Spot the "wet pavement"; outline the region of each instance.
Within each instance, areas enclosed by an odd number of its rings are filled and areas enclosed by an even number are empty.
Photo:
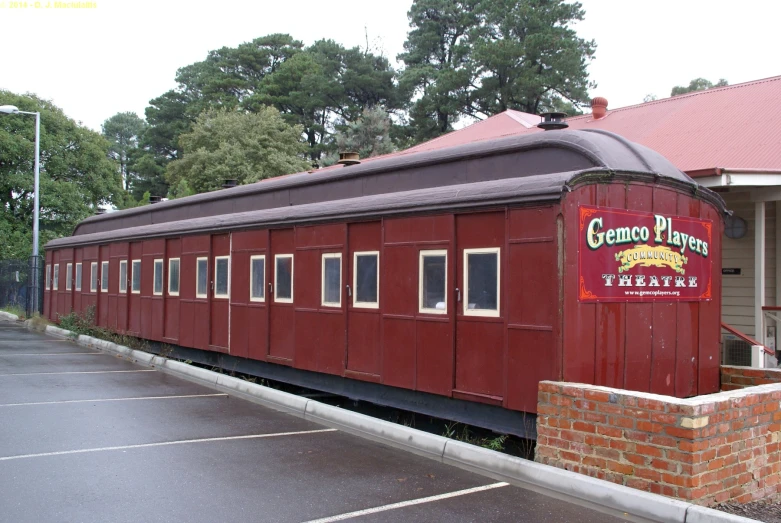
[[[179,522],[299,522],[352,520],[360,522],[422,521],[473,522],[546,522],[613,523],[623,519],[423,458],[227,395],[75,344],[28,331],[13,323],[0,322],[0,522]]]

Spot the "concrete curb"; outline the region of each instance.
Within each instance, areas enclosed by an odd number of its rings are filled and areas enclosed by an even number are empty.
[[[519,484],[527,488],[563,499],[574,498],[592,507],[623,513],[640,520],[669,523],[748,523],[756,521],[605,481],[478,447],[311,400],[173,360],[84,335],[77,336],[69,331],[53,326],[46,326],[45,333],[59,338],[70,339],[84,346],[117,354],[131,361],[213,388],[322,424],[336,428],[486,476]]]
[[[14,322],[19,320],[19,317],[16,315],[2,311],[0,311],[0,320],[9,321],[14,321]]]

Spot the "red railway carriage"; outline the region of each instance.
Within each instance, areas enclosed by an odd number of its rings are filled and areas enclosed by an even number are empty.
[[[174,347],[188,358],[306,386],[526,436],[533,427],[524,416],[535,413],[538,381],[549,379],[597,384],[685,397],[719,390],[720,268],[723,201],[652,151],[610,133],[595,131],[551,131],[435,151],[373,160],[359,165],[296,175],[86,219],[73,235],[48,243],[45,312],[50,319],[94,306],[97,324]],[[75,264],[79,265],[80,285],[75,285]]]

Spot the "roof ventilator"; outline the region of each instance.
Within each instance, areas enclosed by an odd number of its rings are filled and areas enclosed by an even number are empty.
[[[150,196],[149,201],[150,204],[154,204],[159,203],[162,201],[162,197],[160,196]]]
[[[239,184],[237,179],[225,179],[223,184],[222,187],[223,189],[227,189],[235,187]]]
[[[553,130],[565,129],[568,127],[568,123],[564,120],[567,116],[567,114],[562,112],[551,112],[547,113],[544,113],[540,115],[544,120],[536,126],[546,131]]]
[[[339,152],[339,159],[337,163],[347,166],[352,165],[359,164],[361,163],[359,153],[355,152]]]

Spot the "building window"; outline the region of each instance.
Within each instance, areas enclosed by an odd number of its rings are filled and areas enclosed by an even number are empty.
[[[141,289],[141,260],[132,260],[131,271],[131,293],[140,293]]]
[[[109,261],[101,261],[101,273],[100,284],[102,292],[107,292],[109,288]]]
[[[98,285],[98,269],[97,271],[98,263],[93,261],[90,266],[90,292],[97,293]]]
[[[355,252],[353,266],[353,306],[363,308],[379,308],[379,251],[371,251],[369,252]]]
[[[341,307],[341,253],[326,253],[322,255],[322,306]]]
[[[154,262],[153,295],[163,295],[163,259],[155,259]]]
[[[59,291],[59,264],[55,264],[54,267],[53,286],[53,290]]]
[[[230,262],[230,256],[215,256],[215,272],[214,295],[215,298],[229,298]]]
[[[275,255],[275,274],[274,297],[275,302],[288,303],[293,303],[293,254],[286,255]]]
[[[447,290],[446,286],[447,274],[447,250],[442,250],[420,251],[419,268],[419,311],[424,313],[441,314],[447,314]]]
[[[465,289],[464,304],[464,314],[478,316],[499,316],[499,308],[500,290],[499,286],[500,266],[500,248],[486,248],[484,249],[464,249],[464,285]]]
[[[196,298],[207,298],[208,280],[208,258],[204,257],[196,258]]]
[[[250,257],[250,301],[262,302],[265,301],[265,255],[255,255]]]
[[[179,296],[180,274],[180,258],[170,258],[169,261],[168,284],[168,294],[172,296]]]
[[[76,265],[75,280],[75,290],[77,291],[81,291],[82,283],[82,263],[77,263]]]
[[[127,293],[127,260],[120,260],[119,265],[119,293]]]
[[[70,291],[72,287],[72,265],[73,264],[69,263],[66,266],[66,282],[65,289],[66,291]]]
[[[46,290],[50,290],[51,288],[51,265],[47,263],[46,267],[45,278],[45,286]]]

